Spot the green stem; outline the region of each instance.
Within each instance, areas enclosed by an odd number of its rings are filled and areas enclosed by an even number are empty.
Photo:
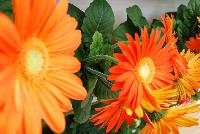
[[[99,77],[102,81],[107,87],[111,87],[112,86],[112,82],[108,81],[106,78],[108,75],[102,73],[89,67],[86,67],[86,70],[92,74],[93,74]]]
[[[85,59],[83,60],[88,63],[93,63],[104,60],[112,62],[115,64],[119,63],[118,62],[118,60],[110,56],[106,55],[95,55],[97,56],[92,56]]]

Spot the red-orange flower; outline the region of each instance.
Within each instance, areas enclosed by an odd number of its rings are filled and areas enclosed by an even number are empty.
[[[171,73],[173,71],[172,66],[170,59],[174,55],[174,51],[171,51],[170,44],[174,42],[174,39],[170,40],[165,46],[163,46],[165,41],[165,35],[159,40],[161,32],[162,31],[156,30],[154,34],[154,29],[151,30],[150,39],[146,27],[141,32],[141,42],[137,33],[135,36],[135,40],[129,35],[127,35],[128,41],[129,39],[130,44],[126,44],[119,42],[118,44],[123,54],[115,53],[114,57],[118,59],[119,63],[111,68],[109,70],[111,74],[108,78],[110,80],[114,80],[115,84],[112,86],[112,90],[121,90],[119,96],[123,101],[126,97],[126,105],[130,105],[134,109],[138,107],[141,103],[142,99],[144,98],[148,101],[155,107],[159,109],[159,105],[157,103],[155,99],[151,94],[151,90],[159,89],[173,83],[174,77]]]
[[[75,19],[66,14],[67,4],[66,0],[61,0],[57,5],[55,0],[43,0],[13,0],[14,14],[14,24],[4,15],[0,12],[0,83],[1,87],[0,92],[0,133],[4,134],[23,133],[27,133],[34,134],[41,133],[41,118],[45,121],[54,132],[61,133],[65,127],[65,120],[63,112],[68,111],[71,107],[70,98],[73,99],[81,100],[85,98],[87,94],[83,86],[81,81],[74,73],[80,70],[80,62],[73,56],[75,51],[81,43],[81,33],[78,29],[76,31],[77,23]]]
[[[165,18],[161,18],[162,20],[163,26],[164,24],[164,28],[162,29],[163,31],[166,35],[166,41],[168,42],[172,39],[170,38],[174,38],[175,32],[173,32],[173,29],[174,21],[172,16],[170,19],[169,15],[166,15]]]
[[[200,34],[198,34],[197,34],[195,39],[195,37],[191,37],[189,40],[189,41],[186,42],[186,44],[187,48],[193,51],[199,51],[200,49]]]
[[[124,102],[117,99],[112,99],[108,100],[102,100],[102,102],[108,104],[107,106],[101,108],[97,108],[95,109],[99,112],[97,114],[93,115],[91,119],[93,123],[94,121],[96,126],[97,125],[101,124],[100,128],[107,126],[106,133],[110,132],[116,125],[115,132],[117,132],[124,121],[126,121],[128,125],[131,125],[133,119],[138,119],[141,117],[142,117],[149,122],[151,122],[150,121],[147,115],[143,111],[140,106],[134,112],[131,107],[128,107],[124,105]]]
[[[171,48],[172,49],[170,50],[175,52],[174,56],[172,56],[171,60],[173,67],[174,73],[176,78],[179,78],[180,75],[186,73],[187,73],[187,62],[185,58],[179,54],[176,44],[177,40],[177,38],[175,38],[175,32],[173,32],[173,30],[174,20],[172,16],[170,19],[169,15],[165,15],[167,16],[164,18],[162,18],[162,22],[164,26],[165,27],[161,30],[166,34],[166,41],[168,42],[172,39],[176,40],[170,44]]]

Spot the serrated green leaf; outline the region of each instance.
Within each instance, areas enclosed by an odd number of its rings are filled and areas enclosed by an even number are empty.
[[[106,44],[101,48],[100,53],[101,55],[105,55],[112,56],[114,52],[114,46],[113,48],[110,44]],[[110,67],[111,67],[112,63],[111,61],[104,61],[100,63],[100,65],[102,69],[107,71]]]
[[[99,31],[101,33],[102,33],[104,39],[106,42],[109,38],[112,32],[114,23],[114,14],[111,7],[106,0],[94,0],[86,10],[85,13],[85,17],[83,21],[83,24],[81,28],[83,32],[83,36],[84,42],[91,42],[92,37],[96,31]]]
[[[141,9],[136,5],[133,6],[126,9],[126,11],[128,16],[131,20],[132,22],[135,26],[140,28],[141,29],[145,26],[149,27],[148,26],[148,23],[146,19],[143,15]]]
[[[95,88],[94,93],[98,100],[104,99],[117,98],[118,94],[118,92],[115,92],[111,91],[111,87],[110,87],[103,82],[102,80],[98,80],[98,81]]]
[[[103,46],[103,39],[102,34],[97,31],[96,31],[93,36],[92,39],[92,44],[90,46],[90,51],[89,56],[93,56],[101,54],[100,53],[100,51]]]
[[[91,107],[93,98],[91,95],[90,97],[87,104],[86,103],[85,107],[81,107],[81,104],[74,108],[74,120],[79,123],[81,124],[85,122],[89,119],[91,112]]]
[[[78,22],[78,28],[81,28],[81,26],[83,22],[84,16],[85,18],[85,13],[77,7],[70,3],[69,2],[69,6],[68,11],[69,15],[75,18]]]

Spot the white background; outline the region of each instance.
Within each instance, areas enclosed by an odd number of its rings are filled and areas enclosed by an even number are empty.
[[[186,4],[190,1],[188,0],[107,0],[111,6],[113,10],[115,17],[115,27],[119,25],[120,23],[125,21],[126,19],[126,8],[127,8],[135,4],[137,4],[141,9],[144,15],[151,24],[153,18],[161,19],[160,18],[160,16],[164,14],[166,12],[171,12],[176,11],[178,6],[182,4],[188,5]],[[85,10],[93,0],[70,0],[68,1],[81,9],[81,10],[85,11]],[[180,131],[181,134],[200,134],[200,126],[194,126],[196,127],[186,128],[181,128]],[[200,119],[200,114],[194,114],[194,116]]]

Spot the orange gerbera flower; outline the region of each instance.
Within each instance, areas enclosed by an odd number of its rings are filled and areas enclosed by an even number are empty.
[[[198,119],[196,118],[187,116],[186,114],[192,113],[199,112],[200,110],[199,104],[187,104],[180,106],[176,107],[172,107],[159,113],[154,113],[152,117],[153,125],[149,123],[147,123],[145,127],[142,129],[141,134],[171,134],[169,133],[175,134],[179,134],[178,127],[190,127],[196,125],[198,125]]]
[[[81,43],[81,33],[79,30],[75,30],[77,26],[77,23],[75,19],[66,14],[66,11],[68,4],[66,0],[61,0],[57,5],[55,0],[43,0],[13,0],[15,25],[4,15],[0,12],[0,83],[1,87],[0,94],[0,133],[4,134],[19,133],[41,133],[41,118],[45,121],[54,132],[61,133],[65,127],[65,118],[63,112],[68,111],[71,107],[70,98],[78,100],[82,100],[86,97],[87,93],[82,84],[81,80],[76,75],[72,74],[80,70],[80,62],[73,56],[75,51]]]
[[[149,39],[148,33],[146,27],[141,32],[142,37],[142,41],[140,43],[140,39],[137,33],[135,36],[135,41],[130,35],[126,35],[130,43],[126,45],[120,41],[118,44],[123,54],[115,53],[114,57],[118,59],[119,63],[115,66],[109,69],[110,73],[113,73],[107,78],[110,80],[114,80],[115,84],[112,86],[112,90],[117,90],[121,89],[119,96],[123,101],[126,97],[126,105],[130,105],[134,109],[138,107],[141,103],[141,102],[144,97],[148,101],[155,107],[159,108],[157,103],[155,99],[151,94],[151,90],[158,89],[162,88],[168,85],[173,83],[174,77],[171,73],[173,71],[171,62],[170,60],[174,53],[173,51],[170,51],[170,44],[175,41],[172,39],[163,47],[165,40],[165,35],[159,40],[161,32],[157,29],[154,35],[154,29],[152,29],[151,34]]]
[[[102,100],[102,102],[108,104],[108,105],[102,108],[96,108],[97,112],[98,110],[99,112],[91,117],[92,122],[95,122],[95,125],[103,124],[99,127],[102,128],[106,126],[107,126],[106,133],[110,132],[116,125],[115,132],[117,132],[124,121],[126,121],[128,125],[131,125],[133,119],[138,119],[141,117],[143,117],[147,122],[151,122],[150,121],[147,115],[143,111],[141,108],[142,107],[138,107],[134,112],[131,107],[128,107],[124,105],[124,102],[117,99],[112,99],[108,100]]]
[[[200,49],[200,34],[196,34],[196,39],[195,37],[191,37],[189,40],[189,41],[186,42],[186,44],[187,48],[193,51],[199,51]]]
[[[197,55],[193,53],[189,50],[185,53],[184,49],[181,53],[182,57],[183,55],[185,59],[186,59],[188,63],[187,66],[187,73],[181,75],[180,78],[177,79],[175,83],[175,88],[177,88],[180,96],[180,100],[185,100],[187,96],[188,97],[191,98],[191,96],[195,94],[195,92],[199,87],[200,89],[200,54],[197,54]]]
[[[166,15],[165,18],[162,18],[161,17],[164,28],[162,29],[163,31],[166,35],[166,41],[169,42],[173,37],[174,39],[175,32],[173,32],[173,27],[174,23],[173,16],[171,17],[168,16],[170,15]]]
[[[170,44],[172,52],[173,51],[175,51],[175,55],[171,58],[171,60],[173,67],[174,73],[176,78],[179,78],[180,75],[187,72],[187,62],[185,58],[179,54],[176,44],[177,40],[178,39],[173,36],[175,36],[175,32],[173,32],[173,30],[174,20],[172,16],[170,19],[169,15],[165,15],[167,16],[164,18],[162,18],[162,22],[164,26],[163,31],[166,35],[166,41],[169,42],[173,37],[174,39],[176,41]]]

